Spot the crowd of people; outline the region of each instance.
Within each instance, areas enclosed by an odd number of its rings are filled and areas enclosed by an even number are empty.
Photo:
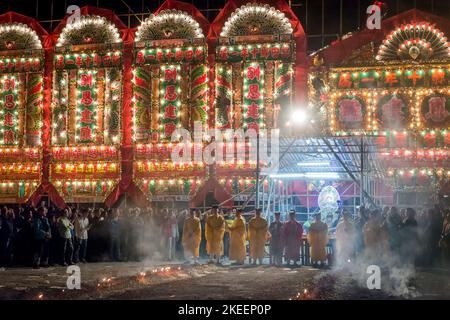
[[[230,262],[243,265],[247,259],[252,264],[262,264],[265,257],[269,256],[268,262],[273,265],[292,264],[297,265],[306,243],[310,261],[315,267],[327,267],[333,264],[344,266],[355,259],[363,259],[369,263],[410,264],[428,266],[448,264],[450,257],[450,210],[437,207],[417,213],[411,208],[399,210],[395,207],[369,210],[361,206],[357,218],[344,211],[332,225],[318,213],[305,225],[297,221],[295,212],[291,210],[283,220],[280,212],[274,212],[274,221],[270,223],[262,216],[260,210],[256,209],[250,218],[245,219],[242,211],[238,209],[227,210],[214,206],[206,212],[193,209],[187,210],[140,208],[117,209],[89,208],[80,209],[69,207],[62,210],[42,204],[36,208],[24,206],[2,208],[0,216],[0,268],[15,266],[32,266],[36,268],[58,265],[65,266],[78,263],[105,261],[139,261],[143,259],[189,260],[196,264],[199,258],[208,259],[210,263]]]

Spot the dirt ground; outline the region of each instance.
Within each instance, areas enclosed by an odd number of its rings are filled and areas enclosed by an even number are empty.
[[[284,300],[311,299],[450,299],[450,271],[442,269],[419,270],[406,282],[401,284],[404,288],[393,290],[398,283],[385,283],[390,280],[383,280],[382,290],[368,290],[359,276],[346,271],[321,270],[305,266],[297,268],[263,266],[251,267],[219,266],[204,264],[195,266],[173,263],[150,262],[152,263],[97,263],[80,265],[81,273],[81,290],[68,290],[66,286],[67,277],[66,268],[58,267],[37,270],[20,268],[0,271],[0,299],[157,299],[189,300],[194,299],[280,299]]]

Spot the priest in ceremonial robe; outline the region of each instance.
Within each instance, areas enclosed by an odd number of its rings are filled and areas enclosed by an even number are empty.
[[[235,218],[231,224],[231,225],[227,227],[228,231],[230,235],[230,247],[229,256],[230,260],[235,260],[237,264],[243,264],[246,256],[246,230],[245,221],[242,215],[240,210],[237,210],[235,214]]]
[[[292,260],[295,266],[299,265],[297,263],[300,257],[300,249],[303,242],[302,235],[303,237],[303,228],[301,224],[296,221],[296,214],[293,210],[289,212],[289,221],[283,225],[282,236],[284,246],[285,254],[285,258],[288,265],[289,265]]]
[[[195,210],[191,209],[189,216],[185,219],[184,223],[182,241],[186,258],[189,259],[192,257],[195,264],[199,256],[199,247],[201,239],[201,230],[200,219],[195,216]]]
[[[218,265],[220,261],[220,258],[223,254],[223,241],[225,229],[225,221],[224,217],[218,214],[218,206],[213,206],[211,214],[207,217],[206,222],[205,231],[205,235],[207,243],[207,252],[210,257],[210,262],[214,262],[214,257]]]
[[[267,220],[261,217],[261,209],[255,209],[255,216],[249,222],[249,230],[250,252],[250,256],[254,264],[256,264],[258,260],[261,265],[264,256],[265,250],[265,245],[268,232],[268,225]]]
[[[328,242],[328,228],[327,224],[321,221],[321,213],[316,213],[314,222],[310,226],[307,237],[310,248],[310,252],[311,262],[313,266],[317,266],[324,267],[327,258],[326,246]]]

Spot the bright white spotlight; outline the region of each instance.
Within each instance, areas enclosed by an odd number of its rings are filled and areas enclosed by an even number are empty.
[[[308,115],[305,109],[297,109],[293,112],[292,117],[292,121],[297,124],[302,124],[306,123],[308,119]]]

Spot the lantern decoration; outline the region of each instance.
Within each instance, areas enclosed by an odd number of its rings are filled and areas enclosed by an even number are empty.
[[[188,13],[180,10],[173,10],[170,9],[159,12],[156,16],[152,15],[143,22],[138,28],[136,35],[136,42],[152,40],[175,39],[203,38],[204,36],[201,28],[198,22],[193,19]]]
[[[79,202],[102,202],[117,184],[120,179],[120,155],[117,149],[121,140],[122,57],[122,42],[117,27],[104,17],[87,15],[79,20],[65,25],[58,37],[54,62],[52,108],[52,129],[51,133],[52,153],[52,161],[50,165],[50,180],[65,200]]]
[[[104,17],[84,15],[86,16],[81,16],[79,20],[72,23],[67,24],[62,31],[58,39],[56,46],[59,47],[70,45],[96,44],[105,43],[122,43],[119,32],[115,26]]]
[[[36,32],[32,29],[26,25],[21,23],[10,23],[6,24],[0,24],[0,51],[13,50],[23,50],[42,49],[42,45],[40,40]]]
[[[205,167],[202,162],[193,164],[176,164],[171,161],[171,152],[177,144],[178,136],[174,136],[175,130],[184,129],[191,130],[197,122],[205,126],[208,120],[208,68],[206,64],[207,51],[203,30],[190,14],[182,10],[164,9],[146,19],[138,28],[135,39],[133,81],[133,140],[135,144],[134,153],[134,181],[149,199],[161,194],[187,196],[194,191],[197,184],[188,181],[202,180],[205,174]]]
[[[258,35],[269,35],[292,34],[293,30],[289,21],[285,16],[285,14],[274,8],[268,5],[264,5],[257,3],[249,3],[242,6],[236,10],[226,22],[220,34],[221,37],[239,36]]]
[[[11,22],[0,24],[0,203],[21,203],[26,202],[40,184],[42,168],[41,162],[42,158],[42,144],[41,139],[42,125],[43,53],[41,41],[35,30],[22,23]]]
[[[418,23],[413,23],[402,25],[390,33],[380,46],[377,54],[376,59],[380,61],[397,60],[438,60],[447,59],[450,54],[450,48],[447,39],[441,31],[426,21]]]

